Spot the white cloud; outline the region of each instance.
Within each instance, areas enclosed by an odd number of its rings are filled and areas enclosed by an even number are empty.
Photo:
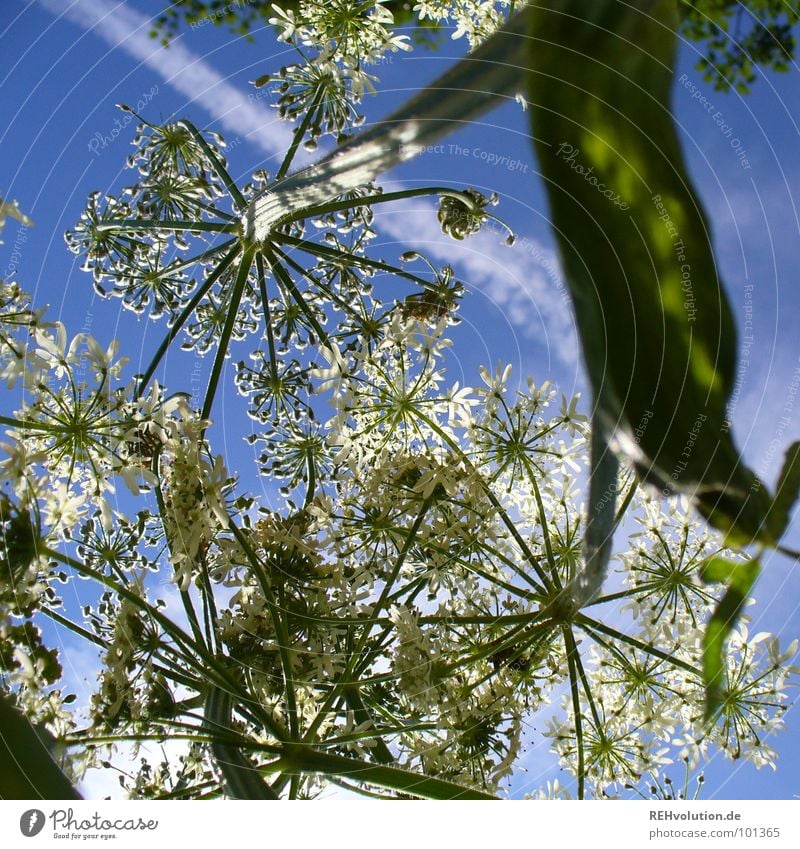
[[[62,0],[39,0],[40,4],[57,17],[67,19],[99,37],[113,48],[123,51],[156,73],[168,85],[210,114],[220,129],[243,137],[269,155],[279,154],[287,148],[291,138],[291,130],[264,101],[252,101],[246,93],[230,83],[206,61],[175,39],[167,49],[149,35],[152,26],[151,19],[126,5],[108,0],[75,0],[65,8]]]

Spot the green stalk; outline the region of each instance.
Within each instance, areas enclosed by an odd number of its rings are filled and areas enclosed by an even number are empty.
[[[573,640],[570,646],[568,639],[572,636],[567,625],[561,627],[564,634],[569,671],[571,695],[576,734],[576,742],[578,758],[578,788],[577,795],[579,800],[584,799],[585,789],[585,768],[584,745],[581,707],[574,653],[578,652]]]
[[[140,398],[162,359],[177,336],[202,299],[214,284],[233,262],[239,252],[239,243],[234,243],[233,247],[223,258],[206,280],[200,285],[192,298],[172,325],[153,357],[148,367],[137,383],[135,398]]]
[[[210,146],[206,140],[193,124],[187,120],[181,120],[177,123],[183,126],[192,136],[196,143],[201,147],[211,163],[215,171],[225,185],[235,206],[240,210],[244,209],[247,204],[246,200],[236,185],[229,173]]]
[[[300,124],[294,131],[292,141],[288,150],[275,176],[276,181],[281,180],[286,174],[290,167],[299,146],[323,98],[325,92],[324,87],[320,86],[311,103],[306,111]]]
[[[471,461],[461,449],[457,442],[434,421],[421,412],[417,412],[418,417],[434,430],[459,457],[467,467],[478,479],[484,492],[494,508],[498,511],[498,515],[508,531],[517,543],[525,559],[533,568],[542,583],[542,587],[526,572],[514,564],[514,571],[538,592],[545,596],[552,592],[553,588],[547,575],[521,535],[515,524],[507,514],[499,500]]]
[[[224,363],[227,356],[230,340],[249,273],[255,249],[251,248],[243,252],[231,294],[227,315],[220,337],[207,388],[201,413],[201,419],[205,420],[209,418]]]
[[[78,573],[92,579],[114,591],[118,595],[129,601],[156,621],[177,644],[174,652],[181,653],[189,665],[202,670],[207,681],[226,688],[232,692],[240,692],[239,684],[231,677],[229,672],[205,646],[198,643],[172,620],[135,593],[120,585],[109,577],[68,556],[40,544],[37,552],[42,556],[49,557],[69,567]],[[285,739],[286,733],[274,720],[271,715],[261,709],[257,711],[260,720],[274,737],[280,740]]]
[[[669,662],[697,676],[702,681],[702,672],[688,663],[651,645],[642,642],[613,628],[605,625],[582,614],[578,614],[573,622],[591,636],[593,629],[640,650],[652,656]]]
[[[329,339],[327,333],[322,327],[296,286],[290,275],[277,260],[270,246],[265,243],[264,248],[264,254],[277,281],[288,290],[292,298],[306,317],[317,335],[319,343],[328,344]]]
[[[404,199],[429,196],[450,197],[460,201],[469,207],[489,217],[489,213],[476,206],[474,200],[466,193],[449,187],[437,186],[428,187],[375,194],[338,201],[323,203],[316,206],[304,207],[293,215],[289,216],[281,221],[282,226],[294,221],[345,210]]]
[[[284,772],[297,771],[344,777],[422,798],[437,800],[493,800],[497,798],[490,794],[440,779],[428,777],[392,767],[376,765],[362,760],[317,752],[305,746],[293,744],[285,744],[279,764]]]
[[[378,260],[371,259],[367,257],[337,250],[322,244],[298,238],[282,232],[277,232],[273,238],[274,242],[290,246],[339,265],[346,259],[348,264],[356,265],[376,271],[380,271],[415,283],[425,288],[430,286],[430,281],[412,273]]]
[[[223,776],[229,795],[235,799],[279,800],[279,797],[237,746],[215,739],[211,744],[212,755]],[[204,724],[212,730],[221,729],[228,732],[231,728],[232,716],[232,706],[230,694],[217,687],[211,687],[207,698]]]
[[[285,694],[289,719],[291,738],[296,740],[300,737],[298,721],[298,716],[291,660],[289,653],[289,636],[285,621],[279,614],[280,609],[276,603],[273,591],[267,574],[261,561],[240,529],[229,518],[229,528],[242,548],[255,574],[265,598],[266,603],[275,627],[284,680]]]

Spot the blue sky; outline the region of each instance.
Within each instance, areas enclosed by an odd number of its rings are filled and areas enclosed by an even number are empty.
[[[148,37],[148,20],[161,6],[148,0],[4,0],[0,8],[0,115],[0,195],[17,199],[36,224],[29,230],[8,222],[0,252],[0,277],[13,271],[38,304],[48,303],[72,333],[84,329],[104,342],[119,336],[134,369],[159,338],[160,326],[121,312],[118,301],[101,301],[63,242],[63,231],[75,224],[89,191],[115,191],[134,179],[122,173],[134,130],[115,103],[142,104],[145,116],[156,121],[179,115],[227,137],[232,174],[244,181],[255,168],[276,169],[291,132],[249,81],[290,61],[288,50],[265,28],[253,43],[211,26],[184,28],[168,50]],[[711,91],[694,68],[696,47],[683,45],[673,101],[690,166],[713,223],[717,253],[740,334],[740,377],[732,409],[736,436],[753,469],[772,482],[787,444],[800,435],[800,396],[795,396],[800,364],[800,336],[795,327],[800,298],[796,279],[800,261],[800,144],[800,71],[760,78],[749,97]],[[460,244],[440,235],[431,201],[408,201],[381,211],[377,253],[393,262],[402,252],[416,247],[438,263],[450,262],[471,291],[464,306],[449,375],[452,381],[477,383],[477,366],[502,359],[513,363],[516,375],[553,380],[567,393],[585,388],[573,325],[548,224],[546,204],[530,148],[527,117],[513,101],[444,139],[440,147],[399,168],[390,178],[405,185],[448,184],[499,193],[502,202],[495,211],[511,224],[519,239],[513,248],[504,247],[502,234],[488,230]],[[778,772],[713,762],[707,771],[707,794],[725,798],[789,798],[800,793],[800,721],[797,710],[790,710],[785,733],[774,742],[781,755]],[[445,69],[466,45],[445,40],[440,52],[395,54],[377,68],[380,93],[365,104],[369,120],[380,118]],[[776,555],[767,561],[757,592],[753,629],[778,632],[787,643],[800,633],[800,579],[790,560]],[[218,413],[216,450],[248,462],[235,428],[225,427],[225,398]],[[551,769],[544,752],[533,750],[528,779],[534,786],[540,766]],[[193,355],[172,365],[181,369],[194,368]],[[787,543],[800,544],[797,521]]]

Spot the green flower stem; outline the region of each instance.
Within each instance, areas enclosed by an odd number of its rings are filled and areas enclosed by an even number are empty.
[[[292,141],[288,150],[275,176],[275,180],[279,181],[285,176],[293,161],[297,151],[308,128],[325,94],[325,89],[321,86],[316,93],[310,105],[305,111],[302,121],[294,131]]]
[[[593,631],[597,631],[642,651],[654,657],[664,660],[697,676],[698,680],[702,680],[702,671],[688,663],[651,645],[644,643],[637,639],[579,613],[575,618],[575,624],[583,629],[590,636],[595,637]]]
[[[614,520],[613,529],[616,530],[621,523],[629,507],[638,488],[638,481],[635,475],[630,473],[631,482],[625,496],[617,510]]]
[[[374,727],[370,730],[358,733],[354,733],[338,738],[329,739],[325,741],[326,745],[337,745],[348,741],[348,736],[351,740],[364,739],[374,739],[374,755],[376,760],[381,763],[392,763],[395,759],[382,737],[398,733],[397,730]],[[370,720],[375,727],[375,722],[369,709],[365,703],[361,691],[356,687],[344,687],[344,697],[348,706],[353,712],[355,723],[361,724]]]
[[[202,669],[206,681],[224,687],[237,694],[240,702],[247,701],[246,695],[242,694],[238,683],[231,677],[230,673],[203,644],[199,644],[173,621],[138,595],[107,576],[87,566],[83,563],[46,546],[40,543],[37,550],[40,556],[48,557],[69,567],[78,573],[92,579],[114,591],[119,596],[129,601],[156,621],[177,644],[175,649],[177,653],[179,646],[186,662],[192,667]],[[259,708],[257,712],[259,719],[276,739],[284,740],[287,732],[277,724],[269,713]]]
[[[220,653],[218,620],[215,597],[208,570],[204,562],[200,571],[200,583],[199,587],[203,604],[204,624],[206,631],[206,642],[211,645],[212,649],[216,654]]]
[[[297,220],[301,220],[346,210],[409,198],[431,196],[450,197],[459,201],[469,208],[470,212],[495,218],[476,204],[469,194],[449,187],[434,186],[421,188],[402,190],[385,193],[379,193],[337,201],[321,203],[316,206],[306,207],[294,214],[281,221],[282,226]]]
[[[212,755],[222,775],[229,795],[235,799],[279,800],[279,796],[262,777],[259,772],[242,752],[240,747],[215,738],[211,744]],[[206,702],[204,725],[212,730],[220,729],[225,732],[231,731],[232,715],[232,703],[230,694],[217,687],[211,687]]]
[[[324,245],[292,236],[286,233],[278,233],[274,234],[273,241],[277,243],[284,244],[329,261],[334,265],[341,266],[345,259],[350,264],[382,272],[408,280],[426,288],[430,286],[430,281],[386,263],[366,257],[334,249]]]
[[[197,306],[216,282],[225,272],[236,258],[240,251],[238,243],[234,243],[232,249],[227,253],[209,276],[198,288],[192,298],[172,325],[150,362],[146,370],[139,380],[134,397],[140,398],[146,387],[172,343],[191,316]]]
[[[255,257],[259,288],[261,299],[269,350],[271,368],[273,369],[273,374],[277,374],[278,366],[269,300],[269,295],[267,289],[267,283],[264,265],[264,257],[262,253],[258,252]]]
[[[105,650],[109,646],[108,642],[101,637],[89,631],[66,617],[47,607],[43,606],[39,610],[42,614],[61,625],[65,627],[77,635]]]
[[[337,777],[328,776],[329,780],[334,784],[349,792],[371,799],[380,800],[397,800],[394,795],[382,793],[375,791],[368,790],[358,785]]]
[[[553,552],[548,526],[547,525],[546,514],[541,494],[535,474],[528,457],[523,455],[523,462],[526,468],[533,489],[539,515],[546,555],[549,563],[551,574],[555,588],[560,591],[562,587],[555,558]]]
[[[542,587],[524,570],[514,564],[514,571],[539,593],[543,596],[549,595],[554,590],[549,578],[521,535],[515,524],[507,514],[502,504],[455,440],[440,427],[437,422],[431,419],[421,412],[417,412],[418,417],[434,430],[459,457],[470,472],[476,476],[484,492],[494,508],[496,509],[501,520],[518,545],[525,559],[532,567],[542,583]]]
[[[34,430],[49,433],[56,433],[61,432],[62,428],[57,426],[37,421],[4,416],[0,414],[0,424],[9,426],[17,430]]]
[[[285,694],[290,726],[290,733],[293,740],[300,740],[298,721],[298,715],[291,661],[289,650],[290,640],[285,620],[279,615],[280,609],[276,602],[266,569],[246,537],[236,525],[229,518],[229,529],[233,534],[243,551],[255,574],[261,588],[275,628],[284,681]]]
[[[364,629],[356,647],[352,653],[342,673],[334,683],[320,710],[304,736],[306,742],[311,741],[330,710],[339,696],[343,687],[353,682],[355,670],[361,658],[371,633],[372,627],[368,624]],[[400,552],[391,574],[387,579],[384,587],[377,601],[373,606],[373,613],[379,612],[387,603],[392,589],[414,540],[433,501],[432,495],[424,501]]]
[[[299,291],[291,277],[278,261],[269,244],[265,244],[263,250],[266,258],[277,281],[286,289],[305,316],[317,335],[320,343],[328,345],[328,335]]]
[[[528,45],[527,33],[528,17],[524,9],[473,52],[381,123],[355,137],[315,164],[277,182],[255,197],[246,210],[244,221],[248,238],[259,242],[268,237],[281,222],[307,208],[315,206],[371,182],[379,175],[412,158],[420,148],[453,131],[518,92],[523,87]]]
[[[224,741],[230,744],[255,751],[259,751],[274,755],[278,755],[282,752],[279,746],[258,743],[242,736],[231,730],[204,730],[198,725],[178,724],[192,731],[190,733],[169,735],[170,740],[185,740],[198,743],[211,743],[215,741]],[[131,742],[163,742],[165,735],[161,729],[146,733],[142,732],[135,732],[120,734],[98,734],[94,728],[79,732],[75,732],[67,735],[63,738],[66,745],[77,747],[85,747],[88,743],[109,744]],[[163,724],[175,725],[171,721]]]
[[[239,239],[232,238],[201,253],[180,261],[172,263],[161,271],[157,276],[157,278],[169,273],[174,273],[190,266],[195,265],[202,266],[205,262],[218,254],[228,251],[239,244]]]
[[[576,668],[594,720],[595,726],[600,733],[604,733],[604,727],[599,714],[591,688],[586,675],[581,657],[572,629],[567,626],[565,629],[565,637],[568,633],[568,639],[569,645],[568,649],[574,658]]]
[[[184,799],[190,796],[196,800],[200,800],[204,798],[215,797],[218,791],[219,783],[216,779],[214,780],[198,783],[184,787],[180,787],[172,791],[156,796],[157,800],[175,800]],[[210,794],[200,796],[200,792],[205,790],[210,791]]]
[[[361,317],[359,311],[353,308],[351,301],[340,295],[316,278],[305,268],[294,260],[286,253],[273,245],[274,254],[278,257],[299,276],[306,280],[312,287],[316,287],[330,303],[336,305],[345,313],[357,319]],[[401,273],[401,269],[397,269],[396,273]]]
[[[374,739],[380,746],[383,737],[393,736],[418,731],[436,731],[440,728],[435,724],[427,722],[411,722],[390,727],[375,728],[359,732],[354,732],[326,739],[315,745],[321,749],[338,747],[351,742]],[[395,758],[390,753],[387,762],[392,762]]]
[[[574,641],[570,644],[571,632],[568,626],[564,625],[562,629],[567,650],[567,657],[570,681],[570,689],[572,701],[573,717],[575,722],[576,742],[578,761],[578,783],[577,796],[580,801],[585,797],[585,771],[584,744],[581,706],[575,658],[577,651]]]
[[[614,601],[633,598],[636,596],[637,592],[635,589],[629,589],[598,597],[584,606],[587,608]]]
[[[477,651],[470,652],[461,659],[447,666],[447,673],[451,673],[464,666],[499,654],[509,649],[514,649],[515,653],[509,657],[508,662],[524,654],[528,647],[528,642],[520,635],[529,634],[538,638],[541,631],[544,636],[557,625],[552,618],[547,617],[530,627],[528,622],[519,623],[500,637],[494,640]],[[495,674],[493,671],[489,677]]]
[[[222,162],[202,135],[192,123],[185,119],[176,122],[185,128],[204,152],[218,176],[224,183],[236,208],[242,210],[246,207],[247,202]]]
[[[201,411],[201,419],[209,420],[224,363],[228,353],[229,345],[250,270],[256,248],[250,248],[243,252],[231,293],[225,322],[220,337]]]
[[[405,793],[421,798],[440,800],[492,800],[496,798],[490,794],[440,779],[427,777],[397,768],[377,765],[361,760],[317,752],[308,747],[294,744],[286,744],[279,763],[282,772],[296,771],[348,777],[354,780]]]

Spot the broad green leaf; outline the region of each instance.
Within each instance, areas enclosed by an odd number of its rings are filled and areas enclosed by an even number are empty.
[[[795,442],[787,450],[770,512],[770,529],[777,538],[783,534],[789,522],[791,511],[795,504],[800,493],[800,442]]]
[[[703,674],[706,691],[705,722],[712,722],[723,705],[725,674],[725,647],[728,636],[738,620],[743,606],[760,572],[760,563],[756,559],[745,562],[732,562],[719,558],[713,558],[703,563],[700,576],[708,583],[727,583],[727,591],[718,604],[706,628],[703,646]]]
[[[258,771],[240,749],[231,743],[216,741],[211,744],[212,756],[223,778],[227,792],[232,798],[242,800],[276,800],[280,797],[266,782]],[[205,725],[213,733],[231,733],[231,722],[232,702],[230,694],[217,687],[212,686],[206,699],[205,712]]]
[[[595,403],[594,424],[636,463],[642,477],[667,492],[687,493],[712,524],[728,533],[732,542],[775,542],[765,523],[771,499],[762,484],[742,462],[728,428],[726,408],[734,384],[736,333],[712,252],[710,229],[686,169],[670,104],[677,20],[676,0],[597,0],[544,0],[530,7],[528,96],[536,147],[573,303]]]
[[[0,799],[8,800],[15,799],[77,800],[82,798],[54,759],[52,751],[56,742],[47,731],[34,728],[30,722],[14,705],[7,695],[0,693]]]

